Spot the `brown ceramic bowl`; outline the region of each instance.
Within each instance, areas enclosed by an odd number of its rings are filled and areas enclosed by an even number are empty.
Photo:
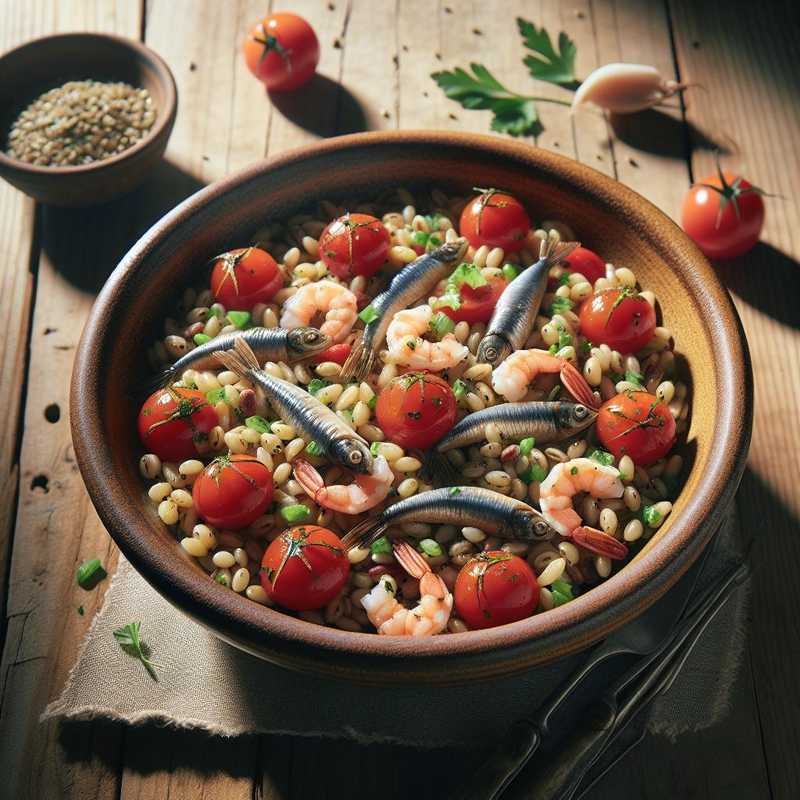
[[[173,77],[166,63],[153,51],[135,41],[111,35],[92,33],[71,33],[49,36],[28,42],[4,54],[0,59],[0,176],[28,195],[41,202],[61,206],[87,206],[103,202],[134,189],[147,177],[163,156],[174,123],[177,110],[177,91]],[[103,81],[122,81],[148,90],[157,109],[156,119],[149,133],[135,145],[116,155],[90,164],[70,167],[45,167],[31,165],[8,155],[6,138],[13,122],[21,111],[43,92],[71,80],[91,79]]]
[[[89,318],[76,359],[72,388],[72,408],[96,408],[96,414],[72,414],[73,437],[79,465],[96,508],[118,545],[143,576],[179,609],[235,645],[271,661],[304,671],[377,684],[424,682],[450,684],[513,673],[585,648],[654,604],[700,554],[736,490],[744,465],[751,427],[752,394],[749,361],[741,327],[729,297],[700,252],[664,214],[630,189],[577,162],[521,143],[484,136],[437,132],[365,133],[326,141],[262,162],[195,194],[161,220],[134,246],[109,279]],[[209,255],[243,243],[266,220],[283,218],[324,197],[365,197],[387,187],[435,185],[467,193],[472,186],[500,186],[514,193],[538,219],[557,218],[572,224],[583,242],[613,262],[632,266],[644,285],[659,297],[664,323],[675,332],[687,379],[692,380],[692,413],[686,448],[692,466],[673,513],[632,562],[611,578],[567,605],[510,625],[468,633],[410,640],[322,628],[258,605],[214,583],[178,545],[148,500],[136,464],[142,451],[136,431],[137,400],[146,371],[142,357],[143,343],[156,337],[171,304]]]

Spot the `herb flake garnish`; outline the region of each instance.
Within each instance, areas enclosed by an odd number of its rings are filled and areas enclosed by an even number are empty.
[[[156,666],[149,658],[148,649],[141,639],[140,632],[141,622],[133,622],[113,631],[113,635],[122,648],[126,652],[140,660],[154,681],[159,681],[155,671]]]

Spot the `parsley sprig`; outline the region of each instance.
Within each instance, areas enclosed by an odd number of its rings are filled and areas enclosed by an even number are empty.
[[[141,622],[133,622],[113,631],[113,635],[124,651],[140,660],[154,681],[158,681],[155,669],[156,665],[149,658],[149,650],[146,645],[142,642],[140,635]]]
[[[536,25],[521,18],[517,18],[517,24],[525,46],[536,55],[528,55],[523,61],[533,78],[572,88],[578,88],[574,69],[576,52],[576,45],[563,30],[558,36],[558,52],[553,46],[548,32],[542,27],[537,29]]]

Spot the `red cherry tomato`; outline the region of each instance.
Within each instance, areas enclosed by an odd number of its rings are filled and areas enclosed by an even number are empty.
[[[460,220],[460,233],[467,238],[471,246],[477,248],[483,245],[502,248],[507,252],[516,252],[522,249],[525,243],[525,239],[530,229],[530,222],[524,207],[511,195],[491,189],[469,201],[463,211]]]
[[[274,602],[295,611],[313,610],[324,606],[337,595],[348,578],[350,565],[343,543],[332,531],[313,525],[294,527],[285,531],[269,545],[263,557],[260,578],[263,589]]]
[[[295,89],[303,85],[314,75],[320,54],[319,42],[311,26],[300,16],[286,12],[271,14],[253,27],[244,43],[244,57],[249,70],[271,91],[286,91]]]
[[[623,354],[638,352],[651,340],[656,324],[655,311],[645,298],[630,289],[609,288],[601,291],[588,298],[582,305],[580,311],[580,329],[582,334],[596,345],[604,343]]]
[[[509,283],[503,278],[498,276],[488,278],[488,284],[475,288],[463,283],[460,288],[461,304],[457,310],[444,305],[440,310],[456,322],[465,321],[469,323],[486,322],[490,320],[498,299]]]
[[[667,405],[659,401],[656,396],[644,391],[632,391],[616,395],[601,406],[597,420],[597,434],[603,446],[617,458],[628,454],[636,465],[648,466],[667,454],[674,444],[676,435],[676,424]]]
[[[196,445],[207,440],[209,432],[219,423],[217,413],[200,391],[184,388],[166,388],[155,391],[144,403],[138,417],[138,427],[140,438],[147,451],[155,454],[164,461],[181,461],[196,457],[199,451]]]
[[[526,562],[521,558],[502,551],[486,551],[469,560],[460,572],[456,581],[454,599],[457,614],[472,629],[488,628],[516,621],[530,616],[537,607],[540,594],[536,576]]]
[[[759,239],[765,216],[765,210],[760,190],[741,177],[727,172],[707,177],[691,187],[683,201],[681,213],[681,225],[707,257],[723,259],[739,256],[751,249]]]
[[[403,447],[424,449],[433,445],[454,425],[456,417],[456,400],[451,388],[447,382],[435,375],[421,372],[410,372],[395,378],[379,394],[376,406],[376,416],[379,425],[389,440]]]
[[[580,273],[592,284],[597,280],[606,276],[605,262],[601,257],[589,249],[582,247],[578,247],[564,260],[567,267],[568,271]]]
[[[215,261],[211,276],[211,289],[215,299],[224,305],[227,310],[250,310],[258,303],[265,303],[270,301],[279,289],[283,288],[283,276],[273,258],[266,252],[256,247],[237,249],[224,254]]]
[[[244,454],[235,454],[216,459],[209,464],[194,483],[192,490],[195,510],[204,521],[215,527],[230,529],[239,529],[245,527],[260,517],[273,500],[273,483],[271,471],[254,457]]]
[[[351,345],[347,343],[341,343],[332,346],[321,352],[314,355],[312,360],[318,364],[325,362],[334,362],[342,366],[347,359],[352,349]]]
[[[386,260],[390,244],[390,235],[381,221],[371,215],[359,213],[350,213],[333,220],[324,230],[319,240],[320,257],[331,273],[340,278],[348,278],[359,275],[370,277],[376,273]]]

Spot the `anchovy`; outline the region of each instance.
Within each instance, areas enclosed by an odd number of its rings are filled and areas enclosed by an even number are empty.
[[[245,340],[261,364],[270,361],[292,362],[307,358],[328,348],[332,343],[330,337],[315,328],[301,327],[291,329],[254,327],[244,332],[232,332],[218,336],[188,352],[167,368],[154,379],[152,388],[156,389],[178,379],[183,372],[189,368],[203,370],[219,366],[214,352],[232,350],[237,336]]]
[[[453,427],[435,448],[439,453],[468,446],[484,440],[486,425],[496,423],[503,439],[518,441],[526,437],[534,437],[538,443],[549,443],[570,437],[589,427],[597,417],[597,412],[581,404],[558,401],[528,402],[499,404],[468,415]]]
[[[510,353],[523,348],[533,330],[547,286],[548,274],[551,267],[564,259],[579,246],[578,242],[560,242],[549,238],[541,243],[539,260],[525,270],[511,282],[499,297],[485,334],[479,345],[477,352],[477,362],[498,366]]]
[[[382,536],[388,527],[412,522],[438,524],[451,524],[458,527],[473,526],[498,537],[526,541],[540,541],[551,538],[557,534],[541,513],[526,503],[488,489],[470,486],[433,489],[410,497],[385,508],[378,516],[359,523],[344,537],[343,542],[347,548],[367,546]]]
[[[227,368],[241,377],[250,379],[263,392],[279,416],[294,427],[297,432],[314,440],[330,460],[341,466],[362,474],[371,473],[373,462],[369,444],[330,409],[301,387],[267,374],[262,370],[254,353],[242,335],[236,335],[233,350],[214,352],[215,357]]]
[[[371,369],[373,361],[385,338],[388,327],[395,314],[431,292],[437,284],[452,272],[454,262],[459,261],[466,251],[468,243],[463,237],[452,242],[446,243],[430,253],[421,256],[401,270],[392,280],[386,290],[375,297],[369,305],[378,316],[367,324],[361,338],[355,344],[342,370],[342,379],[346,381],[360,381],[365,379]]]

